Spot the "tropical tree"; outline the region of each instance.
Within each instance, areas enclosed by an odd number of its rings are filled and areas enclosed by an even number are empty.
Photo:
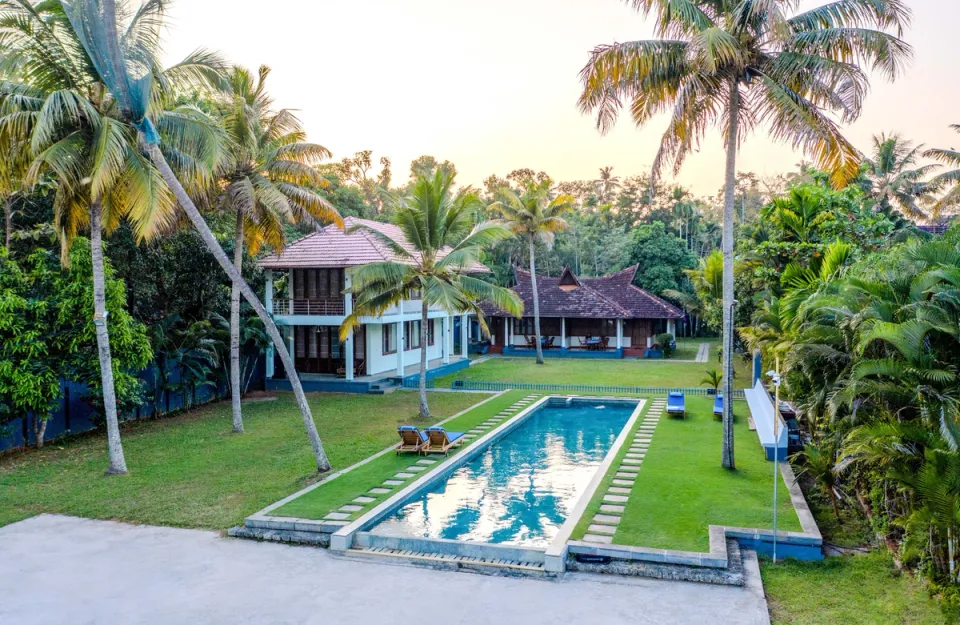
[[[24,138],[15,136],[10,133],[3,133],[0,129],[0,201],[3,205],[5,229],[4,246],[10,251],[13,232],[13,205],[15,198],[26,190],[25,179],[30,160],[30,149]],[[0,102],[0,117],[5,116],[12,111],[7,110]]]
[[[556,232],[566,229],[570,226],[562,216],[575,208],[575,201],[572,196],[563,194],[550,198],[548,186],[529,183],[520,195],[508,187],[501,190],[501,199],[490,206],[491,211],[502,216],[506,225],[513,233],[527,240],[529,251],[529,262],[532,286],[534,311],[534,325],[536,345],[536,364],[544,364],[541,340],[539,305],[536,265],[536,248],[538,241],[548,249],[552,246]]]
[[[859,174],[861,157],[826,111],[835,111],[845,123],[858,118],[870,82],[861,65],[879,71],[889,78],[897,77],[912,51],[899,37],[910,18],[910,11],[901,1],[847,0],[828,4],[788,17],[797,3],[793,0],[631,0],[630,5],[644,13],[656,12],[656,34],[662,39],[611,44],[595,48],[581,74],[583,90],[579,103],[583,112],[596,112],[599,130],[609,131],[626,101],[635,124],[644,125],[660,112],[672,113],[651,171],[654,180],[671,160],[675,173],[712,125],[722,128],[726,142],[723,239],[724,270],[723,291],[723,362],[725,395],[732,397],[734,293],[734,240],[733,231],[737,153],[743,131],[765,124],[774,138],[801,148],[829,173],[838,187]],[[732,401],[724,404],[722,466],[734,469]]]
[[[172,208],[173,202],[161,203],[157,198],[167,198],[167,190],[152,177],[157,172],[198,232],[207,248],[263,321],[287,373],[313,450],[319,472],[331,469],[296,372],[280,334],[267,311],[220,246],[171,164],[178,168],[191,189],[193,178],[203,179],[202,188],[208,188],[204,163],[218,161],[221,147],[205,116],[184,114],[172,118],[161,111],[158,95],[173,85],[171,78],[205,85],[222,77],[219,72],[212,72],[209,53],[194,53],[191,60],[164,72],[159,72],[158,53],[167,3],[163,0],[151,0],[134,12],[127,2],[110,0],[75,0],[41,4],[53,13],[53,19],[45,20],[27,0],[2,0],[12,32],[7,35],[6,62],[15,67],[31,63],[34,70],[23,73],[55,89],[60,81],[100,96],[110,107],[109,132],[135,132],[140,149],[128,152],[137,157],[130,175],[143,177],[151,183],[144,193],[133,196],[142,204]],[[53,106],[43,108],[57,120],[90,119],[82,100],[58,89],[51,94]],[[156,209],[133,220],[147,229],[157,229],[165,222]],[[57,173],[70,182],[69,189],[81,188],[82,173],[64,165]],[[104,350],[109,350],[102,306],[98,306],[98,335]],[[91,202],[91,229],[100,232],[101,205]],[[123,466],[118,433],[110,438],[112,458],[122,461],[113,470]],[[44,153],[52,159],[75,140],[74,135],[67,135],[66,144],[52,144],[58,148]],[[184,132],[175,134],[170,131],[176,122],[184,127]],[[99,238],[92,245],[99,256]],[[104,394],[108,402],[110,393],[105,382]],[[109,367],[104,367],[104,377],[111,374]]]
[[[73,28],[73,22],[84,3],[49,2],[33,5],[25,0],[0,1],[0,32],[5,42],[0,68],[19,79],[0,85],[4,113],[0,134],[15,145],[29,146],[30,166],[26,173],[26,183],[33,184],[47,171],[58,180],[54,201],[55,227],[60,236],[64,263],[71,243],[81,229],[89,226],[91,238],[94,312],[110,458],[108,473],[127,472],[119,432],[109,326],[107,317],[102,236],[126,218],[132,222],[140,239],[149,239],[172,223],[175,199],[164,187],[158,171],[137,147],[137,129],[125,119],[83,46],[86,38]],[[178,84],[198,84],[216,73],[217,57],[199,50],[177,65],[162,71],[154,58],[150,66],[161,79],[141,86],[141,97],[151,99],[157,135],[168,139],[168,155],[192,186],[200,183],[212,169],[218,136],[199,111],[190,107],[167,108],[171,91]],[[123,42],[132,49],[144,48],[154,43],[158,17],[164,5],[155,0],[130,16]]]
[[[924,152],[924,157],[934,158],[948,167],[948,171],[942,172],[929,181],[930,185],[936,188],[946,187],[947,191],[931,205],[931,217],[937,219],[943,211],[955,208],[960,202],[960,152],[952,147],[948,149],[930,149]],[[949,127],[960,133],[960,124],[954,124]]]
[[[917,161],[923,149],[923,145],[915,146],[912,142],[905,140],[898,134],[889,135],[883,133],[873,136],[873,153],[864,160],[866,178],[870,181],[871,187],[869,193],[874,202],[875,209],[888,213],[897,209],[909,218],[921,219],[927,216],[921,204],[934,204],[933,188],[925,178],[939,166],[935,165],[917,166]]]
[[[597,203],[602,205],[612,201],[614,193],[620,189],[621,185],[619,177],[613,175],[611,166],[601,167],[599,178],[595,182],[597,193]]]
[[[242,274],[244,240],[251,257],[265,244],[277,249],[285,245],[284,226],[288,223],[312,222],[316,220],[342,225],[339,213],[331,204],[313,190],[327,184],[325,179],[314,166],[331,155],[323,146],[306,142],[306,135],[295,115],[287,109],[274,111],[264,83],[271,70],[262,65],[256,77],[244,68],[234,67],[228,72],[224,124],[229,141],[225,158],[217,173],[223,185],[217,201],[220,210],[235,215],[234,266]],[[241,401],[242,392],[240,342],[240,285],[233,281],[231,296],[230,327],[230,383],[234,432],[243,432]]]
[[[474,226],[473,215],[483,203],[470,188],[452,192],[454,177],[447,168],[439,167],[428,177],[417,177],[408,193],[392,195],[388,200],[393,220],[406,240],[406,246],[379,230],[364,224],[355,225],[351,230],[364,230],[391,249],[397,260],[369,264],[349,270],[350,285],[347,291],[354,294],[354,308],[340,327],[341,340],[345,340],[365,316],[377,316],[416,293],[421,303],[420,343],[421,347],[419,386],[420,396],[419,416],[430,417],[426,391],[428,314],[430,305],[438,305],[450,313],[473,312],[477,316],[482,333],[489,335],[489,331],[479,303],[485,301],[518,317],[522,312],[522,303],[514,292],[470,275],[484,250],[511,236],[510,231],[501,224],[486,220]]]

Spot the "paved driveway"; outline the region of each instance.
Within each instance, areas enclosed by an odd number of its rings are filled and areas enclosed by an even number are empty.
[[[765,600],[756,583],[746,589],[654,580],[615,580],[572,574],[560,581],[504,578],[356,561],[334,557],[324,550],[220,538],[215,532],[132,525],[45,514],[0,529],[0,623],[23,625],[46,624],[226,624],[411,625],[420,623],[521,625],[577,623],[587,625],[702,623],[747,625],[768,623]]]

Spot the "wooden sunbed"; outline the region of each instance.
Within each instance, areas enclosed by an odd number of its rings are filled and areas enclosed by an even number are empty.
[[[400,443],[396,448],[397,455],[405,452],[412,452],[421,453],[429,444],[429,439],[425,432],[422,432],[414,426],[398,426],[398,432],[401,439]]]
[[[464,440],[462,432],[449,432],[441,427],[431,427],[424,430],[428,438],[427,444],[421,448],[424,453],[444,453],[446,456],[451,448],[461,446]]]

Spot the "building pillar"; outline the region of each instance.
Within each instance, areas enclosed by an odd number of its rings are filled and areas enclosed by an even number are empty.
[[[397,333],[397,351],[396,349],[397,357],[397,375],[402,377],[404,373],[404,321],[399,321],[396,323],[397,327],[396,335]]]
[[[273,274],[271,270],[266,270],[265,273],[265,281],[266,279],[264,304],[268,314],[273,315]]]
[[[623,319],[616,319],[616,328],[617,332],[616,339],[616,345],[617,349],[621,349],[623,346]]]
[[[294,314],[294,277],[295,271],[292,269],[289,270],[288,285],[288,296],[289,314],[292,315]]]
[[[447,345],[447,335],[450,331],[450,317],[449,315],[436,320],[440,322],[440,354],[443,359],[443,364],[446,364],[450,362],[450,349]]]
[[[344,341],[345,357],[345,379],[351,382],[354,378],[354,370],[355,366],[354,359],[354,333],[352,329]],[[346,316],[352,314],[352,295],[349,291],[344,294],[344,308]],[[345,289],[351,288],[351,281],[350,277],[345,277]]]
[[[291,361],[295,361],[295,326],[288,326],[288,351]]]
[[[667,320],[667,332],[675,336],[676,336],[676,324],[675,320],[671,319]]]
[[[469,339],[469,319],[468,315],[464,314],[461,317],[461,350],[463,359],[469,357],[468,347]]]
[[[561,341],[560,345],[561,349],[566,349],[567,345],[566,344],[566,335],[565,318],[561,316]]]
[[[506,337],[506,347],[512,346],[513,342],[513,323],[514,319],[511,317],[507,317],[506,320],[507,324]]]

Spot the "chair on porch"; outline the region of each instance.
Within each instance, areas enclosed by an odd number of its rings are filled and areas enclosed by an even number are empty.
[[[599,346],[596,348],[601,351],[606,351],[604,350],[608,349],[609,343],[609,337],[605,336],[603,338],[602,336]]]
[[[543,348],[546,349],[550,349],[554,347],[554,342],[556,337],[552,336],[549,337],[544,340]]]
[[[363,370],[364,360],[362,359],[355,359],[353,372],[355,377]],[[342,366],[338,368],[336,374],[338,378],[346,378],[346,362],[344,361]]]
[[[527,348],[532,349],[536,349],[536,342],[537,344],[536,337],[534,337],[525,335],[524,337],[526,341],[527,345]]]

